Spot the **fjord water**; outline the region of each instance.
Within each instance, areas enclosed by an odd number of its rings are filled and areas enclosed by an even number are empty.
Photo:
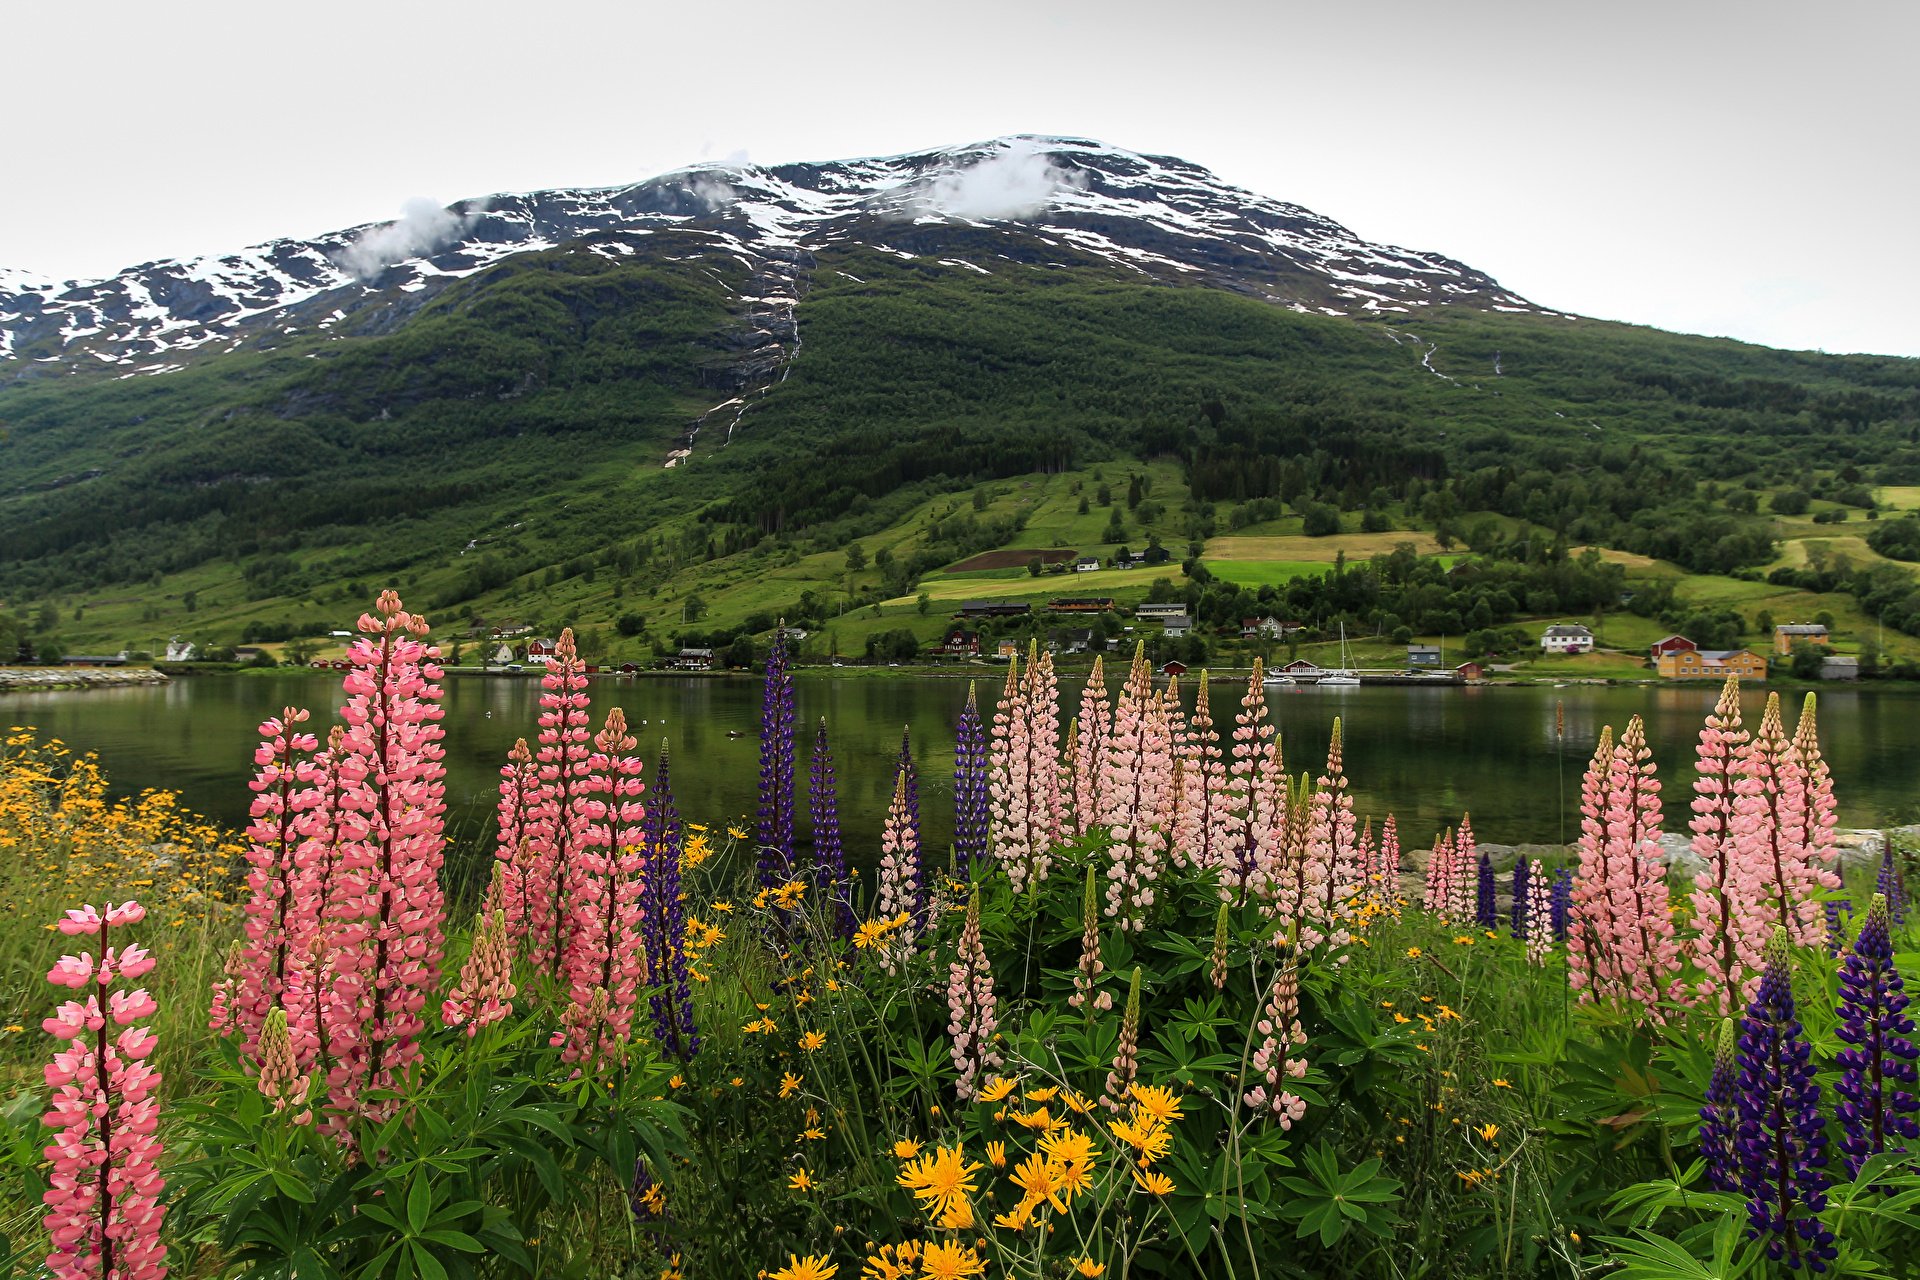
[[[1696,734],[1718,691],[1712,687],[1621,686],[1418,688],[1369,686],[1343,689],[1273,688],[1267,690],[1290,772],[1320,772],[1333,716],[1343,717],[1346,765],[1359,815],[1396,814],[1405,845],[1423,844],[1469,809],[1479,838],[1500,843],[1573,839],[1580,778],[1602,724],[1620,728],[1635,712],[1644,716],[1663,784],[1669,830],[1685,830]],[[126,689],[0,695],[0,725],[33,725],[79,749],[97,752],[116,791],[177,790],[187,805],[235,826],[245,823],[257,724],[287,704],[312,707],[322,737],[341,698],[338,677],[199,676]],[[920,776],[926,847],[944,849],[951,833],[952,743],[968,682],[951,678],[808,678],[797,680],[803,826],[805,765],[815,722],[825,716],[832,735],[849,854],[872,861],[904,727],[910,730]],[[608,706],[622,707],[650,763],[664,738],[671,746],[677,807],[690,821],[751,826],[756,801],[760,683],[750,679],[594,679],[595,727]],[[1920,698],[1907,694],[1835,689],[1821,693],[1819,721],[1824,751],[1835,774],[1843,827],[1920,821],[1913,784],[1920,757]],[[499,768],[515,737],[534,738],[540,688],[537,679],[453,676],[445,680],[447,794],[451,827],[476,839],[491,819]],[[1244,685],[1216,681],[1209,692],[1213,714],[1230,727]],[[988,669],[977,684],[984,717],[990,718],[1002,677]],[[1756,723],[1766,694],[1750,688],[1745,700],[1749,725]],[[1082,677],[1065,672],[1062,683],[1070,710]],[[1565,705],[1565,739],[1555,737],[1556,703]],[[1789,728],[1799,702],[1788,697]]]

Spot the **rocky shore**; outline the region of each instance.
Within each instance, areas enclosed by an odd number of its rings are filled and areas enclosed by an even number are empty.
[[[166,683],[169,678],[164,673],[145,667],[114,668],[66,667],[0,667],[0,692],[35,690],[65,690]]]

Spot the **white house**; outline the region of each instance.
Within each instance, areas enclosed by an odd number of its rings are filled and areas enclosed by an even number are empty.
[[[1163,618],[1164,634],[1169,638],[1180,638],[1186,636],[1192,628],[1192,622],[1189,615],[1183,613],[1176,615],[1168,615]]]
[[[193,642],[183,640],[175,635],[168,642],[165,653],[165,660],[171,662],[182,662],[193,661],[197,656],[197,648]]]
[[[1090,572],[1099,570],[1101,566],[1100,560],[1096,557],[1082,557],[1075,562],[1074,567],[1075,572]]]
[[[1550,625],[1542,635],[1540,643],[1543,652],[1555,654],[1582,653],[1592,652],[1594,645],[1594,638],[1589,628],[1578,624]]]
[[[497,665],[511,665],[515,660],[514,652],[511,646],[503,643],[497,646],[490,656],[489,661]]]

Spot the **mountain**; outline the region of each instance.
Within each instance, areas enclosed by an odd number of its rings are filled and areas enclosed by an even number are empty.
[[[737,257],[753,265],[748,294],[776,316],[789,314],[812,256],[856,244],[914,256],[948,255],[989,271],[996,259],[1039,263],[1066,254],[1106,261],[1151,279],[1205,283],[1319,313],[1400,312],[1456,303],[1513,311],[1533,309],[1482,273],[1440,256],[1375,245],[1311,211],[1232,187],[1196,165],[1077,139],[1016,137],[889,158],[775,166],[723,165],[682,170],[627,187],[558,190],[466,200],[446,208],[413,208],[398,222],[347,229],[309,240],[278,240],[232,255],[141,264],[108,279],[56,283],[0,269],[0,356],[26,364],[15,376],[101,363],[125,373],[170,373],[189,352],[239,349],[310,331],[341,337],[385,331],[450,285],[512,255],[579,241],[611,259],[644,251],[644,237],[671,230],[696,236],[696,252]],[[1020,240],[985,246],[977,232],[1012,220],[1027,234]]]
[[[950,565],[981,552],[1158,541],[1202,561],[1216,536],[1325,506],[1349,529],[1492,530],[1522,546],[1598,544],[1714,572],[1768,570],[1779,531],[1759,515],[1776,490],[1806,491],[1825,519],[1879,485],[1920,485],[1920,361],[1788,352],[1570,317],[1526,302],[1473,268],[1435,254],[1372,245],[1313,212],[1229,186],[1196,165],[1075,139],[1026,136],[903,156],[819,164],[699,167],[623,188],[564,190],[409,208],[399,221],[62,285],[0,271],[0,644],[10,611],[90,646],[190,625],[217,640],[331,628],[372,583],[395,581],[433,610],[598,620],[700,621],[721,629],[916,596]],[[1143,490],[1121,513],[1090,499],[1123,475]],[[847,567],[854,542],[877,556],[864,570]]]

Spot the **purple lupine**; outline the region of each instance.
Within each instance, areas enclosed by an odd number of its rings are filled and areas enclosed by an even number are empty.
[[[794,853],[794,737],[795,697],[783,619],[774,632],[766,663],[761,724],[759,805],[757,814],[758,882],[764,888],[791,873]]]
[[[1741,1186],[1737,1143],[1736,1064],[1737,1037],[1733,1018],[1724,1018],[1722,1024],[1701,1116],[1699,1141],[1709,1183],[1718,1191],[1737,1192]]]
[[[1826,930],[1826,943],[1829,954],[1837,958],[1842,953],[1844,940],[1843,914],[1850,916],[1853,911],[1851,898],[1829,898],[1824,903]]]
[[[1497,927],[1498,921],[1495,874],[1489,855],[1483,850],[1478,853],[1477,874],[1476,921],[1480,928],[1491,931]]]
[[[974,687],[970,681],[967,699],[958,724],[955,766],[955,804],[954,875],[963,882],[969,879],[973,862],[985,860],[988,850],[989,816],[987,741],[977,705]]]
[[[1572,883],[1572,871],[1570,867],[1563,866],[1556,871],[1552,884],[1550,913],[1552,928],[1556,942],[1564,943],[1567,939]]]
[[[838,936],[851,938],[855,924],[851,895],[852,885],[847,866],[837,809],[837,782],[829,741],[826,719],[822,718],[818,723],[811,756],[809,779],[809,813],[813,827],[814,883],[829,911],[828,926]]]
[[[1905,1012],[1909,1002],[1893,958],[1886,899],[1876,893],[1848,954],[1840,965],[1837,1037],[1852,1047],[1839,1052],[1838,1114],[1843,1134],[1840,1144],[1850,1176],[1857,1176],[1868,1157],[1881,1151],[1904,1151],[1896,1140],[1920,1138],[1920,1127],[1914,1117],[1920,1103],[1913,1090],[1917,1075],[1913,1020]]]
[[[651,993],[649,998],[655,1038],[665,1051],[686,1062],[698,1049],[685,948],[685,920],[681,894],[681,869],[683,854],[683,829],[673,796],[668,745],[662,742],[643,830],[647,848],[645,864],[643,938]]]
[[[1735,1139],[1740,1168],[1740,1186],[1748,1200],[1749,1238],[1764,1240],[1767,1256],[1795,1270],[1825,1271],[1827,1262],[1838,1256],[1833,1235],[1818,1218],[1827,1203],[1826,1141],[1809,1046],[1796,1013],[1791,981],[1791,949],[1785,928],[1777,928],[1765,951],[1765,967],[1758,990],[1743,1019],[1739,1044],[1737,1094],[1739,1116]]]
[[[907,820],[914,832],[921,832],[917,769],[911,749],[910,726],[904,726],[897,763],[897,776],[904,788]],[[918,860],[914,878],[914,897],[916,918],[924,919],[929,905],[931,873],[929,867],[932,860],[924,856]]]
[[[1883,855],[1876,880],[1875,892],[1886,898],[1891,923],[1897,926],[1905,923],[1907,912],[1907,891],[1898,866],[1890,834],[1883,834]]]
[[[1511,933],[1515,940],[1524,941],[1527,936],[1527,902],[1531,862],[1529,858],[1523,856],[1516,859],[1512,877]]]

